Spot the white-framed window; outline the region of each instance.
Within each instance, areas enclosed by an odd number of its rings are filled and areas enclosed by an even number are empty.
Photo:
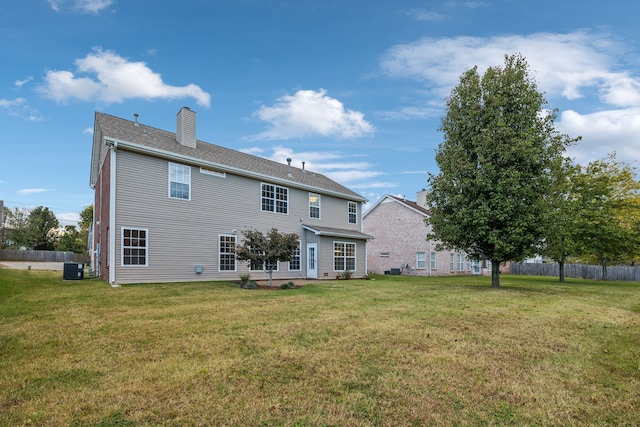
[[[122,227],[122,232],[121,241],[122,247],[121,266],[148,266],[148,230],[141,228]]]
[[[430,254],[430,267],[433,271],[434,270],[437,268],[437,252],[433,251]]]
[[[457,271],[464,271],[465,263],[465,255],[463,254],[457,254]]]
[[[190,194],[191,180],[191,167],[173,163],[169,163],[169,197],[177,199],[190,200],[191,192]]]
[[[355,243],[343,242],[334,241],[334,271],[356,271],[356,247]]]
[[[416,268],[419,269],[426,269],[426,253],[424,252],[417,252],[416,255]]]
[[[260,264],[256,262],[250,262],[249,267],[251,272],[252,271],[269,271],[269,265],[273,265],[268,262],[265,261],[264,263]],[[273,271],[279,271],[279,262],[276,262],[273,266]]]
[[[235,254],[236,250],[236,236],[232,235],[219,235],[219,271],[236,271],[236,258]]]
[[[450,270],[451,272],[455,271],[455,254],[451,253],[450,256]]]
[[[288,214],[288,188],[271,184],[261,183],[261,209],[262,211]]]
[[[355,202],[349,201],[348,204],[348,223],[351,224],[357,224],[357,213],[358,215],[357,208],[357,203]]]
[[[249,263],[249,267],[250,271],[263,271],[264,264],[263,266],[263,264],[256,261],[251,260]],[[252,254],[259,254],[262,252],[255,249],[251,247],[249,248]]]
[[[275,264],[271,264],[267,261],[266,260],[263,267],[264,271],[269,271],[269,269],[272,269],[273,272],[279,271],[279,262],[277,261],[276,260]]]
[[[294,254],[292,258],[289,262],[289,271],[297,271],[301,270],[301,241],[298,241],[298,245],[294,252]]]
[[[320,219],[321,197],[319,194],[311,193],[309,193],[309,217],[311,218],[315,218]]]

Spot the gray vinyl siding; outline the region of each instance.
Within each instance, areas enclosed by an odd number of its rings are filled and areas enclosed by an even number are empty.
[[[249,228],[265,231],[276,227],[280,232],[297,233],[301,241],[301,271],[289,271],[287,263],[280,263],[279,271],[274,273],[274,278],[293,279],[306,277],[306,256],[307,232],[303,232],[302,225],[306,223],[359,231],[361,224],[348,224],[348,200],[322,194],[321,220],[309,219],[308,190],[289,188],[288,215],[261,211],[261,183],[265,182],[230,174],[222,177],[201,173],[199,167],[191,166],[190,200],[168,198],[168,161],[126,151],[117,151],[115,226],[116,230],[115,257],[112,267],[116,269],[116,283],[142,283],[223,280],[238,280],[241,274],[250,273],[253,278],[260,280],[268,278],[264,272],[250,272],[245,262],[237,262],[236,272],[218,272],[218,240],[220,235],[230,235],[235,229],[237,245],[243,240],[242,231]],[[121,266],[121,227],[143,228],[148,230],[148,267]],[[351,241],[346,239],[324,237],[318,241],[319,261],[318,277],[322,278],[326,271],[329,278],[335,277],[332,253],[334,240]],[[353,241],[358,244],[356,249],[358,276],[364,275],[364,241]],[[203,267],[201,275],[195,273],[196,264]]]

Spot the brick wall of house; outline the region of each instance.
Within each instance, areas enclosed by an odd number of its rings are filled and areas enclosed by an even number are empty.
[[[109,277],[108,253],[109,249],[109,240],[108,236],[110,219],[109,215],[110,209],[110,175],[111,151],[109,151],[106,156],[101,168],[95,190],[94,219],[94,248],[100,247],[99,266],[93,266],[103,280],[108,281]]]
[[[374,207],[374,211],[368,212],[363,221],[363,231],[375,238],[368,243],[367,258],[369,272],[380,274],[388,273],[392,268],[400,269],[402,274],[430,276],[460,274],[466,275],[471,273],[471,263],[467,261],[465,254],[461,254],[464,260],[460,270],[458,259],[459,253],[452,251],[436,251],[436,241],[427,241],[428,228],[424,221],[424,215],[397,202],[388,199]],[[424,253],[425,265],[421,269],[417,264],[418,253]],[[431,268],[431,252],[436,252],[436,263],[435,268]],[[453,269],[451,267],[451,254],[454,258]]]

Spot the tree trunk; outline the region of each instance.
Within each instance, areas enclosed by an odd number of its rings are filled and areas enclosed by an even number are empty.
[[[607,280],[607,258],[602,258],[602,280]]]
[[[491,284],[492,288],[499,288],[500,286],[500,263],[496,261],[492,260],[491,261],[492,272],[491,279]]]
[[[564,282],[565,280],[565,271],[564,269],[565,265],[564,258],[559,261],[559,280],[560,282]]]
[[[271,288],[272,284],[272,279],[273,269],[269,269],[268,271],[269,275],[269,285]]]

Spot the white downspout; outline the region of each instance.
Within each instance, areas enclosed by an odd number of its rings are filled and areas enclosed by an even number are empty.
[[[109,282],[113,288],[119,286],[116,281],[116,261],[115,256],[116,229],[115,225],[116,221],[116,162],[117,142],[113,141],[107,141],[111,151],[110,171],[109,218],[109,251],[108,255],[109,265]]]

